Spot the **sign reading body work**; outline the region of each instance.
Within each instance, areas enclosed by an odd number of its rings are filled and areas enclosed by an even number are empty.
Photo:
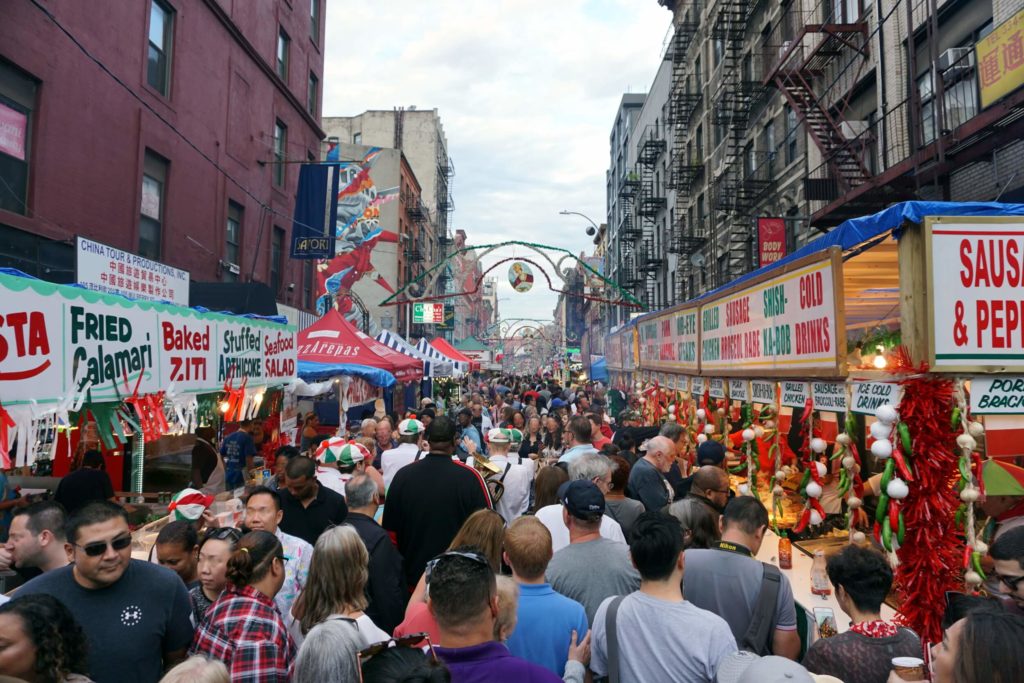
[[[841,253],[837,247],[790,264],[778,272],[742,289],[730,291],[700,306],[700,368],[702,373],[730,375],[796,377],[841,377],[846,351],[842,305],[843,288]]]
[[[134,299],[169,302],[181,306],[189,306],[190,273],[80,236],[76,238],[76,281],[88,289],[109,294],[119,294]]]
[[[925,224],[929,303],[930,365],[935,371],[993,373],[1024,369],[1024,252],[1024,221],[1019,218],[927,218]]]

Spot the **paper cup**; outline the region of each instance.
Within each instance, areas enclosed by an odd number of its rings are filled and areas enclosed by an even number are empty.
[[[893,671],[902,679],[906,681],[922,681],[926,680],[924,662],[921,658],[907,657],[896,657],[891,660]]]

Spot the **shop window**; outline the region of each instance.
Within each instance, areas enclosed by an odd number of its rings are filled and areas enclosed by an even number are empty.
[[[159,155],[147,149],[145,154],[141,186],[140,215],[138,251],[139,255],[152,260],[160,260],[162,253],[162,236],[165,217],[165,205],[169,162]]]
[[[30,142],[38,83],[22,71],[0,59],[0,128],[3,132],[0,136],[0,210],[23,215],[27,214],[29,177],[31,158]]]

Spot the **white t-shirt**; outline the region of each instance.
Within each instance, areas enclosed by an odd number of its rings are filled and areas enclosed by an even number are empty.
[[[495,511],[499,513],[508,525],[526,512],[529,507],[533,473],[532,460],[530,465],[517,463],[518,455],[508,456],[491,456],[490,461],[504,471],[511,458],[512,463],[507,472],[493,475],[500,478],[504,487],[504,492],[495,507]],[[474,458],[471,456],[466,463],[470,467],[474,467]]]
[[[560,503],[543,507],[535,513],[535,517],[547,527],[552,537],[553,553],[569,545],[570,541],[568,529],[563,521],[562,514],[563,507]],[[621,543],[626,544],[626,540],[619,524],[605,514],[601,519],[600,535],[604,538]]]
[[[398,470],[407,465],[415,461],[416,455],[422,450],[415,444],[407,444],[403,443],[394,448],[383,451],[381,458],[382,475],[385,483],[385,489],[389,488],[392,481]],[[426,451],[421,452],[425,455]]]
[[[345,495],[345,483],[352,478],[352,474],[344,474],[335,468],[329,467],[318,466],[316,472],[317,481],[322,485],[338,493],[344,497]]]

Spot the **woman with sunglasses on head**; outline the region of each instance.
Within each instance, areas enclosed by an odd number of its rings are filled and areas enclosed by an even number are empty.
[[[209,609],[225,589],[228,581],[227,576],[228,562],[242,534],[240,530],[230,527],[221,527],[208,530],[198,545],[198,557],[197,570],[199,585],[190,590],[190,597],[196,622],[200,624],[204,623]]]
[[[368,604],[366,592],[369,559],[368,550],[353,526],[344,525],[327,529],[317,540],[312,557],[309,574],[304,588],[292,608],[293,620],[291,630],[294,640],[299,643],[319,624],[336,617],[351,620],[357,627],[365,646],[388,639],[390,635],[378,628],[364,611]]]
[[[274,597],[285,581],[285,558],[280,541],[271,532],[253,531],[241,537],[227,564],[226,574],[229,584],[207,613],[207,621],[199,626],[190,652],[222,661],[228,668],[233,681],[243,680],[264,683],[285,683],[289,680],[291,667],[295,656],[295,646],[275,606]]]

